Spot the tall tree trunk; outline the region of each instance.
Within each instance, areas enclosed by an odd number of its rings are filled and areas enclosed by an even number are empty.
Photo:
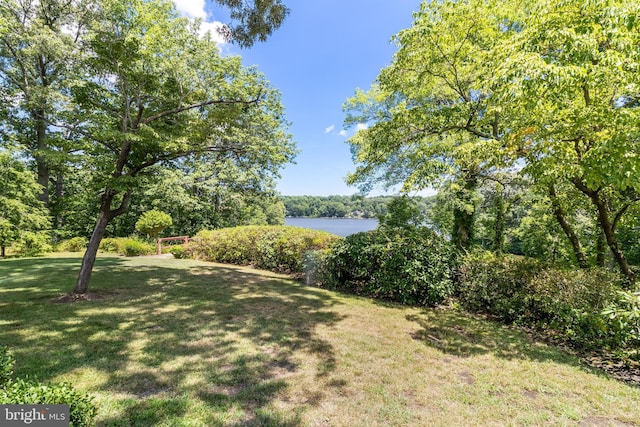
[[[6,245],[2,244],[0,246],[0,256],[1,258],[5,258],[6,254],[5,250],[5,246]]]
[[[573,182],[577,189],[589,197],[597,209],[599,222],[607,244],[622,274],[626,276],[630,283],[634,283],[636,279],[636,275],[631,268],[624,254],[617,241],[615,234],[615,227],[610,215],[608,203],[601,195],[600,191],[591,189],[580,179],[574,179]]]
[[[459,249],[466,249],[470,248],[474,240],[475,206],[473,199],[473,194],[477,188],[478,184],[478,177],[475,170],[466,170],[463,179],[463,187],[456,194],[457,199],[453,214],[454,218],[454,223],[453,227],[452,240],[455,246]]]
[[[58,228],[62,228],[64,224],[64,218],[61,209],[58,207],[63,204],[62,199],[64,195],[64,177],[62,173],[58,172],[56,176],[56,180],[51,182],[55,185],[55,196],[56,204],[58,208],[55,213],[55,218],[56,224]]]
[[[558,198],[554,185],[550,184],[548,188],[548,192],[552,205],[554,215],[560,226],[570,242],[579,267],[583,269],[589,268],[588,262],[579,240],[572,227],[567,220],[563,209]]]
[[[48,161],[46,152],[47,148],[46,135],[47,124],[45,118],[45,111],[39,109],[34,112],[33,115],[36,122],[36,152],[34,156],[37,169],[37,180],[42,189],[42,193],[38,197],[48,208],[49,204],[49,177],[50,175]]]
[[[505,214],[504,191],[504,186],[498,182],[496,184],[496,196],[494,201],[495,213],[494,238],[493,241],[493,250],[498,253],[502,253],[504,245],[505,219],[506,213]]]

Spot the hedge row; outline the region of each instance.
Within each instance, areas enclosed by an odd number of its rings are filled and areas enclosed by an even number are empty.
[[[623,292],[622,279],[619,275],[602,269],[570,270],[547,267],[532,259],[512,255],[496,256],[487,252],[476,252],[466,256],[459,268],[458,294],[461,304],[470,311],[488,313],[506,322],[531,326],[555,332],[576,346],[588,348],[632,349],[640,344],[640,297],[634,299],[632,294]],[[638,313],[637,319],[627,313]]]
[[[257,268],[284,273],[300,273],[304,271],[305,253],[316,250],[325,249],[342,238],[331,233],[303,228],[287,226],[241,226],[238,227],[199,232],[187,246],[171,252],[180,252],[184,249],[187,257],[209,261],[242,265],[252,265]]]

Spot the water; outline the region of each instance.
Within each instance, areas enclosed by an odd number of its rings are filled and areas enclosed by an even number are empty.
[[[376,228],[378,224],[378,219],[362,219],[340,218],[285,218],[285,225],[290,226],[302,227],[312,229],[326,231],[343,237],[352,234],[364,231],[368,231]]]

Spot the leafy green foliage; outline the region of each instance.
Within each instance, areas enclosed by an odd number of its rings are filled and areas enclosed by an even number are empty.
[[[629,332],[623,333],[620,327],[602,312],[614,303],[622,282],[619,276],[602,269],[580,270],[570,270],[547,267],[538,261],[530,258],[508,255],[496,256],[488,252],[474,252],[466,255],[459,269],[458,293],[462,305],[471,311],[488,313],[502,320],[544,329],[556,333],[576,346],[623,348],[629,340]]]
[[[8,347],[4,346],[0,346],[0,389],[9,381],[13,374],[13,369],[15,365],[15,359],[13,355],[9,351]]]
[[[254,0],[250,2],[234,0],[215,0],[215,2],[228,7],[232,21],[222,29],[222,34],[235,43],[242,47],[249,47],[257,41],[265,41],[270,34],[282,25],[284,20],[289,13],[289,9],[283,4],[281,0]]]
[[[93,402],[93,398],[87,394],[76,390],[71,384],[67,383],[47,384],[21,379],[8,381],[0,390],[0,403],[5,404],[64,404],[70,406],[70,425],[81,427],[89,427],[94,425],[94,420],[97,413],[97,407]]]
[[[169,248],[169,252],[177,259],[182,259],[186,258],[188,253],[183,245],[173,245]]]
[[[48,232],[38,232],[26,231],[21,234],[20,240],[15,245],[16,253],[21,256],[37,256],[47,252],[51,252],[53,249],[50,243],[50,237]]]
[[[164,212],[154,209],[142,214],[136,223],[136,230],[153,238],[157,238],[163,230],[172,225],[172,219],[170,215]]]
[[[414,198],[404,195],[400,197],[395,197],[388,202],[387,209],[387,214],[378,216],[379,222],[379,228],[390,231],[399,230],[412,231],[425,223],[426,219],[425,212],[421,210]]]
[[[387,205],[392,198],[391,196],[362,197],[363,196],[280,196],[280,199],[284,202],[286,210],[286,215],[292,217],[321,217],[374,218],[387,214]],[[411,198],[417,202],[422,212],[427,212],[433,202],[433,198],[416,196]]]
[[[125,240],[123,247],[123,255],[128,256],[132,256],[149,255],[155,253],[155,247],[147,242],[132,238],[130,238]]]
[[[46,384],[33,380],[13,379],[13,370],[15,363],[15,359],[6,347],[0,347],[0,404],[65,404],[70,406],[70,425],[74,427],[89,427],[94,425],[94,419],[97,414],[97,408],[91,396],[85,393],[75,390],[72,385],[68,383]]]
[[[304,255],[309,251],[327,248],[330,244],[341,238],[330,233],[297,227],[273,226],[242,226],[209,231],[202,231],[193,238],[193,242],[188,245],[187,250],[191,257],[210,261],[244,265],[253,265],[258,268],[279,272],[304,272]]]
[[[108,252],[126,256],[137,256],[154,254],[156,251],[156,247],[149,243],[138,238],[106,238],[101,241],[99,249]]]
[[[637,360],[640,360],[640,292],[622,291],[618,293],[618,298],[601,313],[612,322],[618,329],[611,329],[618,332],[617,341],[629,349],[629,354]]]
[[[47,250],[48,237],[46,231],[50,226],[50,221],[44,206],[38,199],[41,189],[35,181],[35,177],[22,162],[12,157],[8,152],[0,151],[0,244],[3,256],[5,247],[13,243],[17,243],[19,253],[25,255],[34,255]]]
[[[76,252],[80,252],[86,249],[88,241],[85,237],[73,237],[75,238],[68,239],[59,243],[57,247],[57,251]]]
[[[452,275],[454,252],[451,246],[434,232],[425,227],[419,227],[409,230],[403,228],[387,229],[381,227],[376,230],[351,235],[334,244],[324,260],[322,283],[326,288],[414,305],[436,305],[452,294],[453,290]]]

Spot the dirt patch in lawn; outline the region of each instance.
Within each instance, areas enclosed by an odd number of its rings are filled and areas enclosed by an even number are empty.
[[[60,304],[67,303],[73,303],[87,301],[103,300],[115,294],[112,292],[92,292],[90,293],[81,294],[69,293],[63,294],[51,300],[52,303]]]

